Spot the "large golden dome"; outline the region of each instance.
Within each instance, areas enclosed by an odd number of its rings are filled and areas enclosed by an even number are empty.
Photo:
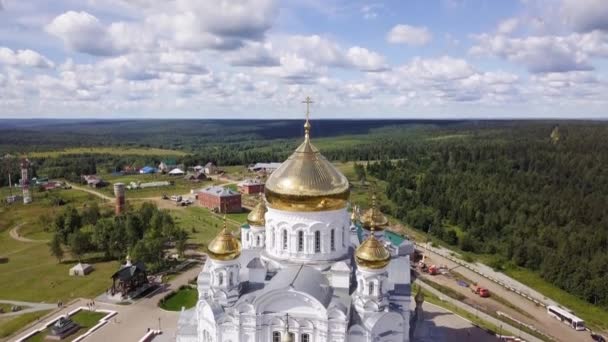
[[[349,196],[349,183],[346,177],[325,158],[311,142],[309,136],[310,124],[307,118],[305,125],[305,140],[294,152],[267,180],[265,186],[265,193],[268,204],[271,208],[290,211],[322,211],[340,209],[346,207]]]
[[[226,223],[226,219],[224,216],[224,227],[216,237],[209,243],[208,248],[208,254],[211,259],[224,261],[233,260],[239,257],[241,253],[241,243],[227,228]]]
[[[263,196],[260,196],[260,201],[251,211],[247,216],[247,220],[250,226],[265,226],[265,214],[267,211]]]
[[[383,230],[388,224],[388,220],[384,214],[378,209],[376,203],[376,196],[374,193],[372,196],[372,206],[362,215],[361,220],[363,228],[370,230],[372,226],[377,230]]]
[[[357,249],[355,253],[355,259],[358,266],[373,269],[381,269],[386,267],[390,261],[390,254],[381,241],[375,238],[373,231],[369,236]]]

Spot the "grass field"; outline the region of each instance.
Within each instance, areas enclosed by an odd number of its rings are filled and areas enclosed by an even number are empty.
[[[57,157],[62,155],[83,154],[96,154],[119,155],[129,155],[152,156],[183,156],[187,154],[185,152],[173,150],[154,148],[140,148],[118,147],[80,147],[76,148],[67,148],[62,150],[56,151],[32,152],[27,155],[31,158],[50,157]]]
[[[160,305],[162,309],[170,311],[181,311],[182,307],[186,309],[192,308],[196,305],[198,298],[198,292],[195,288],[185,287],[180,289],[173,294],[169,295]]]
[[[72,341],[84,333],[99,322],[107,313],[93,312],[82,310],[69,317],[81,327],[72,334],[61,340],[67,342]],[[41,332],[34,335],[26,340],[28,342],[42,342],[47,340],[46,337],[50,331],[50,327]]]
[[[19,232],[21,236],[33,239],[50,236],[50,232],[45,232],[37,218],[43,214],[53,215],[61,211],[64,207],[54,207],[50,205],[40,196],[34,196],[34,202],[28,205],[18,204],[0,207],[0,253],[9,259],[7,263],[0,264],[0,299],[53,303],[62,300],[66,302],[73,298],[81,297],[90,298],[102,292],[110,285],[109,278],[118,266],[118,262],[103,262],[94,264],[95,270],[86,277],[69,277],[68,270],[76,261],[69,261],[59,264],[55,258],[50,255],[49,248],[45,242],[23,242],[14,240],[9,233],[9,229],[20,223],[25,223]],[[79,208],[88,201],[98,201],[98,197],[73,189],[57,191],[56,195]]]
[[[190,235],[190,242],[199,245],[199,250],[206,251],[206,246],[217,234],[223,228],[223,220],[221,214],[215,214],[205,208],[197,206],[193,206],[184,209],[171,211],[173,217],[178,225],[186,230]],[[237,214],[227,214],[227,225],[236,236],[240,236],[240,217],[242,213]]]
[[[164,194],[170,195],[183,195],[190,192],[191,189],[197,189],[217,183],[213,181],[191,182],[186,180],[180,176],[171,176],[160,174],[145,174],[123,175],[99,174],[102,179],[111,184],[95,190],[114,198],[113,184],[118,182],[128,185],[132,182],[139,183],[166,181],[173,182],[173,185],[152,188],[125,190],[127,199],[158,197]]]
[[[25,314],[9,318],[0,318],[0,342],[6,337],[12,335],[23,327],[34,321],[35,321],[39,318],[44,316],[50,312],[50,310],[44,310]]]

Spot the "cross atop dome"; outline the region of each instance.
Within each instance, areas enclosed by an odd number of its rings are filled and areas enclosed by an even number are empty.
[[[308,96],[307,96],[304,101],[301,102],[306,104],[306,121],[304,125],[305,131],[305,137],[308,138],[309,136],[311,126],[309,120],[310,113],[309,108],[310,110],[310,104],[314,103],[310,97]]]

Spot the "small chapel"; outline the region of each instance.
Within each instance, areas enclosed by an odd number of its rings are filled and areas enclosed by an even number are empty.
[[[350,201],[350,185],[346,177],[320,153],[311,140],[311,125],[309,120],[310,98],[306,98],[306,115],[304,141],[293,153],[267,180],[260,202],[248,215],[247,223],[240,228],[240,239],[225,226],[208,246],[208,258],[198,277],[199,300],[195,308],[181,311],[178,323],[177,341],[184,342],[392,342],[409,341],[411,288],[410,283],[410,255],[413,251],[412,243],[406,239],[396,239],[386,229],[388,221],[377,206],[374,197],[370,208],[362,214]]]

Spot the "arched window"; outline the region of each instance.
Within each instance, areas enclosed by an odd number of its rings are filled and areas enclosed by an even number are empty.
[[[256,238],[256,246],[260,246],[261,245],[260,241],[260,237],[259,234]]]
[[[321,246],[320,231],[315,231],[315,252],[321,252]]]
[[[330,243],[331,251],[335,251],[335,229],[332,229],[330,233]]]
[[[249,241],[250,240],[250,236],[249,235],[251,234],[247,233],[246,234],[246,240]]]
[[[218,285],[221,286],[223,285],[223,275],[224,274],[220,273],[218,275]]]
[[[360,279],[359,281],[359,285],[358,288],[359,292],[363,292],[364,283],[363,280]]]
[[[303,231],[299,231],[298,234],[298,251],[301,252],[303,251],[304,240]]]
[[[272,342],[281,342],[281,333],[277,331],[273,331],[272,336]]]
[[[283,246],[283,250],[286,250],[288,245],[287,229],[283,229],[282,234]]]
[[[342,232],[342,247],[345,247],[346,233],[346,227],[343,227]]]
[[[231,273],[229,273],[229,286],[232,287],[233,285],[233,274]]]
[[[374,283],[370,281],[369,284],[369,294],[370,296],[374,294]]]
[[[270,233],[270,244],[273,249],[275,248],[275,242],[274,229],[272,229]]]
[[[300,341],[303,342],[310,342],[310,335],[308,334],[301,334],[301,338]]]

